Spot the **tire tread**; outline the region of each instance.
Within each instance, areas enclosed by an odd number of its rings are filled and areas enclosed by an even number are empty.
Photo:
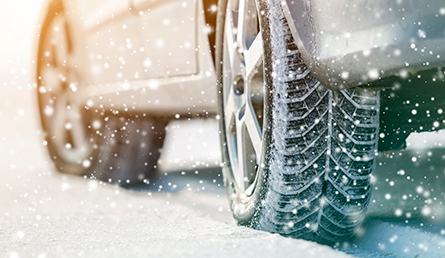
[[[279,19],[280,23],[271,23],[272,39],[271,45],[280,64],[285,65],[274,65],[277,74],[283,71],[294,76],[290,79],[277,76],[274,79],[274,86],[277,90],[273,97],[273,119],[275,128],[273,132],[273,148],[269,173],[269,186],[262,209],[255,224],[256,228],[286,235],[320,241],[336,242],[346,240],[352,236],[364,217],[371,193],[371,177],[374,169],[378,139],[379,113],[379,92],[348,90],[334,92],[327,89],[317,81],[303,62],[282,12],[271,6],[271,15]],[[283,50],[279,50],[283,45],[287,46]]]

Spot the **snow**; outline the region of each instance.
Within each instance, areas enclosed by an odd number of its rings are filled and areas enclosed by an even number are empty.
[[[432,185],[418,185],[423,176],[415,174],[416,170],[426,171],[433,162],[428,162],[422,158],[419,167],[413,167],[409,163],[380,156],[378,161],[387,165],[379,167],[376,174],[377,180],[373,197],[376,202],[371,204],[368,218],[363,226],[363,237],[348,244],[336,246],[343,252],[311,242],[289,238],[237,226],[231,216],[218,167],[197,166],[194,161],[188,161],[184,151],[180,151],[184,134],[193,135],[189,140],[195,140],[192,148],[201,146],[210,138],[202,137],[201,131],[207,135],[217,132],[216,124],[199,121],[189,126],[178,122],[180,130],[174,132],[175,137],[166,147],[166,152],[184,155],[184,160],[175,168],[175,163],[164,165],[168,173],[151,185],[129,190],[78,177],[62,175],[43,162],[47,159],[35,134],[36,124],[32,117],[31,105],[23,105],[26,119],[14,121],[15,113],[3,115],[3,120],[16,126],[14,131],[8,131],[6,127],[0,128],[0,138],[4,147],[0,149],[1,169],[0,198],[0,256],[11,257],[27,257],[33,254],[38,257],[66,256],[107,257],[293,257],[297,254],[302,257],[351,257],[342,252],[359,257],[441,257],[445,248],[445,218],[431,220],[431,215],[443,209],[443,205],[430,210],[429,219],[422,217],[422,209],[416,212],[415,207],[423,207],[424,199],[442,197],[440,192],[431,192],[427,198],[422,194],[445,183],[442,177]],[[420,194],[423,198],[400,203],[402,194]],[[432,158],[445,154],[445,150],[432,150]],[[400,157],[410,159],[412,150],[406,150]],[[381,200],[388,193],[393,197],[389,200]],[[402,180],[409,174],[415,181]],[[397,218],[393,214],[397,211],[402,214]],[[217,152],[220,148],[212,145],[212,149]],[[10,164],[17,164],[15,169],[10,168]],[[436,173],[432,171],[425,176],[432,176]],[[389,185],[391,181],[396,182],[394,186]]]
[[[211,160],[204,157],[201,151],[203,144],[207,144],[206,153],[218,153],[217,125],[212,120],[177,123],[172,126],[178,126],[164,149],[163,168],[167,175],[148,186],[129,190],[78,177],[62,175],[54,171],[48,162],[38,130],[37,115],[34,108],[33,95],[28,89],[1,94],[0,109],[3,125],[0,129],[0,178],[0,256],[11,257],[27,257],[33,254],[38,257],[64,256],[107,257],[154,257],[238,257],[244,255],[250,257],[293,257],[297,254],[303,257],[348,257],[345,253],[311,242],[289,238],[236,226],[231,216],[222,182],[220,167],[212,164],[221,163],[216,154]],[[429,170],[445,153],[444,149],[432,149],[430,157],[427,152],[418,155],[415,149],[409,149],[391,158],[380,154],[375,187],[368,218],[363,227],[363,237],[348,244],[337,246],[340,250],[357,257],[438,257],[442,257],[445,240],[445,215],[443,211],[443,186],[445,182],[444,177],[434,178],[444,172],[438,164],[434,170]],[[426,218],[422,211],[428,198],[432,200],[429,214]],[[413,166],[410,160],[415,154],[418,158],[417,166]],[[20,98],[24,99],[24,103],[7,101]],[[16,114],[18,109],[24,109],[23,117]],[[383,197],[388,193],[393,197],[389,201]],[[181,159],[176,163],[170,161],[175,156]],[[393,216],[397,209],[400,217]],[[191,151],[184,150],[190,144]],[[431,192],[429,196],[423,195],[427,191]]]
[[[171,128],[160,166],[162,178],[145,186],[128,190],[99,182],[77,177],[63,175],[55,172],[44,150],[46,144],[41,133],[33,85],[30,79],[33,73],[31,38],[33,34],[31,23],[37,20],[37,10],[41,9],[42,1],[0,1],[0,33],[4,36],[0,40],[0,118],[2,122],[0,128],[0,257],[251,257],[429,257],[443,257],[445,252],[445,228],[444,189],[445,181],[443,161],[445,154],[443,132],[415,134],[408,139],[409,147],[403,152],[379,154],[373,195],[367,218],[362,228],[362,236],[354,241],[336,246],[339,250],[307,241],[299,240],[237,226],[231,216],[221,177],[217,123],[211,120],[169,124]],[[443,7],[439,14],[445,14]],[[414,156],[417,162],[411,161]],[[386,199],[387,194],[392,198]]]
[[[10,187],[0,187],[0,195],[11,197],[0,199],[0,207],[9,207],[0,211],[0,227],[3,231],[0,235],[0,254],[15,254],[26,257],[31,254],[51,256],[115,257],[239,257],[243,256],[254,257],[292,257],[296,253],[309,257],[316,257],[321,254],[331,257],[349,257],[329,247],[306,241],[298,240],[236,226],[228,209],[228,205],[224,194],[216,196],[212,193],[199,193],[187,190],[177,195],[154,191],[150,196],[144,191],[140,192],[127,190],[77,177],[66,176],[47,171],[36,175],[25,175],[33,187],[29,189],[22,187],[23,180],[13,176],[7,179]],[[200,182],[189,182],[193,188]],[[61,188],[56,185],[62,183]]]

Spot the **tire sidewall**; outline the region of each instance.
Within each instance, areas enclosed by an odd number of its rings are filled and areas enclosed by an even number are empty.
[[[271,75],[272,67],[272,56],[269,9],[270,4],[269,1],[259,1],[258,3],[260,26],[260,30],[262,34],[263,44],[264,87],[264,92],[269,93],[264,95],[264,109],[261,159],[262,163],[258,168],[256,185],[252,195],[244,199],[245,202],[241,203],[238,190],[234,178],[228,151],[227,138],[224,115],[223,72],[224,68],[223,57],[224,59],[224,27],[228,0],[220,0],[218,7],[216,45],[216,52],[215,59],[217,80],[218,106],[221,151],[223,163],[223,169],[224,181],[232,213],[238,224],[253,227],[255,228],[263,210],[262,203],[265,199],[268,188],[269,170],[269,159],[272,148],[272,131],[273,123],[272,110],[273,100],[271,92],[273,92],[273,79]]]

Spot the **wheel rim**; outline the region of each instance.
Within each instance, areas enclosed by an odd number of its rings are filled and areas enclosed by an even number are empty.
[[[258,180],[258,170],[262,163],[262,134],[264,106],[263,51],[262,41],[256,4],[254,0],[229,0],[227,7],[226,18],[224,28],[223,69],[223,96],[224,122],[227,142],[228,156],[236,187],[240,191],[241,202],[245,202],[244,197],[252,195]]]
[[[77,72],[77,68],[73,63],[73,57],[67,34],[67,29],[65,19],[61,14],[53,18],[44,36],[40,58],[39,71],[39,78],[40,84],[38,88],[42,122],[48,143],[54,150],[59,158],[68,163],[77,164],[81,163],[85,166],[89,166],[89,161],[87,161],[92,150],[92,145],[87,133],[88,129],[84,120],[85,114],[82,92],[79,88],[79,77]]]

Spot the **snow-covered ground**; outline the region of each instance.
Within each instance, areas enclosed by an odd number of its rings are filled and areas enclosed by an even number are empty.
[[[227,257],[292,257],[297,253],[309,257],[317,257],[321,254],[327,257],[350,257],[332,248],[301,240],[285,238],[280,236],[237,226],[230,214],[220,174],[220,168],[206,164],[218,162],[218,140],[214,121],[198,121],[191,124],[171,124],[173,131],[168,139],[159,180],[150,186],[126,189],[79,177],[62,175],[54,171],[46,156],[39,131],[32,92],[28,90],[14,90],[3,94],[0,100],[2,124],[0,131],[1,146],[0,153],[0,257]],[[209,156],[203,156],[201,151],[207,145]],[[191,169],[174,171],[186,166]]]
[[[62,175],[56,172],[47,161],[39,135],[32,102],[11,102],[7,108],[2,100],[2,115],[3,127],[0,131],[0,138],[2,142],[0,168],[0,257],[72,257],[76,256],[95,257],[239,257],[244,255],[249,257],[349,257],[442,257],[445,253],[445,229],[443,188],[445,184],[443,166],[444,149],[434,149],[430,155],[426,151],[409,150],[393,156],[381,155],[376,180],[373,198],[368,217],[362,228],[362,236],[350,243],[333,248],[306,241],[288,238],[237,226],[231,216],[223,187],[220,168],[214,164],[219,163],[217,129],[215,120],[173,123],[162,159],[160,178],[149,186],[125,189],[78,177]],[[19,94],[26,99],[31,97],[30,92],[24,91]],[[412,162],[413,155],[419,158],[416,162]],[[207,157],[201,153],[211,153]]]
[[[46,170],[40,170],[35,173],[18,173],[13,176],[2,177],[6,183],[0,189],[1,198],[0,203],[0,256],[13,257],[191,257],[240,257],[244,255],[251,257],[290,257],[297,253],[309,257],[316,257],[321,254],[331,257],[349,257],[328,247],[309,242],[287,238],[236,226],[231,218],[223,191],[217,190],[219,194],[198,191],[204,187],[211,189],[212,183],[200,184],[191,179],[189,187],[183,188],[181,193],[157,192],[155,186],[152,190],[136,191],[126,190],[109,185],[103,185],[98,182],[75,177],[68,177]],[[184,183],[184,179],[179,180]]]
[[[216,122],[212,120],[202,120],[187,122],[176,122],[169,125],[167,142],[162,154],[160,178],[149,186],[125,189],[82,178],[58,174],[52,167],[43,148],[31,78],[32,72],[32,36],[34,23],[42,1],[21,0],[0,2],[0,76],[0,257],[243,257],[427,257],[445,257],[445,162],[444,135],[435,133],[415,135],[409,138],[410,148],[401,152],[380,154],[378,167],[375,177],[374,192],[367,219],[363,225],[360,237],[347,244],[330,247],[237,226],[231,216],[221,178],[218,135]]]

